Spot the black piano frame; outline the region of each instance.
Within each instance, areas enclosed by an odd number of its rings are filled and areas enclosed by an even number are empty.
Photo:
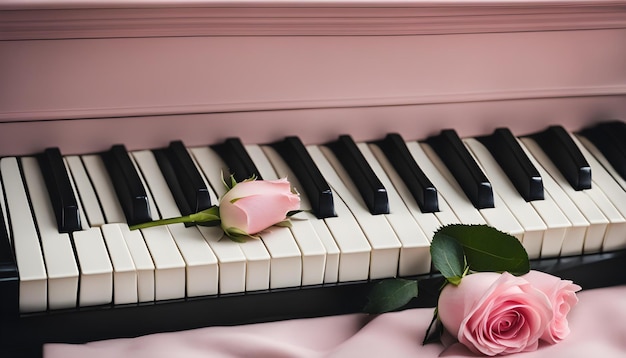
[[[11,317],[2,317],[0,328],[0,352],[5,356],[40,356],[43,343],[82,343],[96,340],[133,337],[148,334],[198,328],[210,326],[222,326],[355,313],[361,312],[367,300],[368,293],[377,281],[330,284],[225,295],[122,305],[107,305],[15,315]],[[613,252],[531,261],[532,268],[557,275],[565,279],[571,279],[585,289],[589,289],[626,284],[626,275],[622,274],[626,265],[626,250]],[[439,289],[444,281],[439,274],[412,277],[419,280],[419,296],[403,308],[435,307]]]

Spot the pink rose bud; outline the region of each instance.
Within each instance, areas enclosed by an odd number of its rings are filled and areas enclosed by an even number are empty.
[[[237,184],[220,199],[219,210],[221,221],[221,225],[224,231],[228,232],[235,229],[248,234],[253,235],[273,225],[285,220],[288,212],[298,210],[300,205],[300,199],[298,195],[291,192],[290,183],[285,179],[278,180],[266,180],[246,181]]]
[[[463,278],[459,286],[447,285],[441,292],[438,304],[439,316],[444,327],[464,345],[474,352],[490,356],[537,350],[538,342],[552,318],[552,309],[547,296],[534,287],[525,279],[506,273],[501,274],[489,272],[471,274]]]
[[[563,280],[557,277],[538,271],[531,271],[522,277],[528,281],[536,288],[543,292],[548,298],[552,305],[554,314],[553,318],[541,339],[551,343],[557,343],[564,339],[570,332],[567,316],[571,308],[578,303],[578,299],[575,293],[581,290],[581,287],[568,280]]]

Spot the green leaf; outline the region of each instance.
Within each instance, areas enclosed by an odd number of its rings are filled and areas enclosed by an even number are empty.
[[[438,235],[442,228],[434,235],[430,249],[433,265],[449,282],[455,285],[458,285],[465,271],[465,257],[463,248],[459,242],[453,237],[443,234]]]
[[[245,243],[247,238],[247,236],[233,235],[226,233],[226,235],[230,240],[235,242],[238,243]]]
[[[241,243],[245,242],[247,238],[255,239],[259,239],[259,236],[251,235],[242,230],[238,228],[233,227],[229,227],[229,228],[224,229],[225,234],[233,241],[240,243]]]
[[[231,230],[224,230],[225,235],[232,241],[239,243],[245,243],[249,236],[246,233],[242,234],[237,232],[231,228]]]
[[[219,210],[218,206],[213,206],[209,208],[201,211],[197,213],[191,214],[189,216],[193,223],[204,223],[209,222],[220,221]]]
[[[413,280],[399,279],[389,279],[378,282],[373,288],[368,297],[368,302],[364,308],[364,311],[368,313],[382,313],[391,311],[399,308],[405,305],[413,298],[417,297],[418,293],[418,288],[417,281]]]
[[[447,281],[452,284],[456,286],[457,286],[460,284],[463,277],[464,276],[453,276],[451,277],[446,277]]]
[[[273,226],[282,227],[286,227],[291,228],[293,226],[291,222],[289,220],[286,220],[279,222],[273,225]]]
[[[290,218],[290,217],[295,215],[299,213],[305,211],[303,210],[295,210],[287,212],[286,217]]]
[[[477,271],[508,272],[515,275],[522,275],[531,270],[527,253],[518,239],[508,234],[502,232],[492,227],[484,225],[450,225],[442,228],[435,233],[434,242],[436,237],[447,237],[457,240],[461,245],[465,254],[466,260],[470,270]]]

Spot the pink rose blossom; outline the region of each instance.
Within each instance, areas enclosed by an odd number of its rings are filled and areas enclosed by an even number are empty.
[[[253,235],[265,229],[286,219],[286,215],[290,211],[298,210],[300,205],[300,199],[298,195],[292,193],[289,182],[285,179],[269,180],[245,181],[237,184],[220,199],[219,208],[221,224],[224,231],[231,232],[235,229],[250,235]]]
[[[542,336],[541,339],[551,343],[557,343],[564,339],[570,332],[567,317],[570,310],[578,301],[576,292],[581,290],[581,287],[568,280],[563,280],[552,275],[537,271],[531,271],[522,277],[528,281],[536,288],[543,292],[547,296],[551,303],[553,309],[554,315],[548,327]]]
[[[552,318],[552,308],[546,295],[534,287],[525,279],[506,273],[501,274],[489,272],[470,274],[463,278],[458,286],[448,285],[443,289],[439,298],[438,307],[439,316],[444,327],[464,345],[474,352],[490,356],[537,350],[538,342]]]

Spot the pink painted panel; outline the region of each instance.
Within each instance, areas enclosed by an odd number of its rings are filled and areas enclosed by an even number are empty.
[[[389,132],[399,132],[408,140],[422,139],[444,128],[454,128],[463,136],[487,134],[497,127],[508,127],[516,134],[520,135],[540,130],[551,124],[561,124],[572,130],[579,129],[596,121],[614,118],[626,118],[626,96],[600,96],[590,97],[457,103],[422,105],[337,108],[183,115],[63,120],[0,123],[0,156],[37,153],[50,146],[58,146],[64,154],[97,152],[119,143],[126,144],[129,149],[144,149],[164,147],[172,140],[182,139],[187,146],[197,146],[217,143],[230,136],[238,136],[246,143],[268,143],[289,135],[299,135],[304,142],[313,144],[327,142],[342,134],[350,134],[358,141],[379,139]]]
[[[0,117],[3,121],[197,113],[311,108],[417,104],[571,96],[620,95],[626,92],[626,29],[527,33],[466,34],[434,36],[296,37],[207,37],[23,41],[0,42]]]

